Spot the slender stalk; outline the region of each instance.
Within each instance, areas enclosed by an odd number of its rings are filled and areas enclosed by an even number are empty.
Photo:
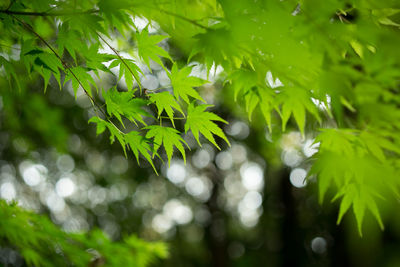
[[[99,38],[114,52],[121,61],[128,69],[131,74],[135,77],[135,75],[129,66],[125,61],[120,55],[118,51],[109,44],[102,36],[98,34]],[[138,82],[137,80],[140,90],[140,94],[142,94],[142,87],[139,80]]]
[[[40,35],[28,24],[18,18],[14,16],[12,17],[18,21],[27,29],[40,39],[53,53],[61,62],[66,72],[68,70],[77,81],[91,101],[93,107],[101,112],[108,121],[113,124],[110,120],[107,115],[104,111],[98,104],[95,100],[84,87],[83,85],[76,75],[70,68],[67,64],[61,57],[47,41]]]
[[[201,24],[194,20],[188,18],[184,16],[171,12],[167,10],[162,9],[158,9],[160,12],[165,14],[170,15],[185,21],[190,23],[196,26],[206,30],[209,30],[210,28]]]
[[[172,119],[177,120],[184,120],[187,118],[183,117],[175,117]],[[171,119],[169,117],[165,116],[159,116],[159,118],[164,119]]]
[[[15,15],[34,16],[47,16],[51,17],[64,16],[81,15],[86,14],[91,14],[100,12],[100,10],[96,9],[92,9],[84,11],[69,11],[41,12],[21,11],[14,11],[6,9],[4,10],[0,10],[0,13],[10,15]]]

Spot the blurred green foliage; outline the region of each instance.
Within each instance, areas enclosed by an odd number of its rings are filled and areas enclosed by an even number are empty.
[[[305,1],[231,1],[227,0],[211,1],[117,1],[105,0],[65,1],[43,0],[36,1],[10,0],[0,4],[1,55],[0,82],[6,120],[2,124],[12,135],[14,142],[30,130],[45,144],[63,151],[70,131],[65,125],[67,120],[61,108],[52,106],[30,89],[39,85],[44,91],[71,88],[76,99],[84,95],[91,109],[86,119],[97,125],[97,135],[108,132],[111,143],[118,141],[126,156],[132,151],[138,163],[151,165],[158,174],[157,158],[163,160],[164,152],[170,166],[175,147],[186,161],[185,146],[192,149],[196,146],[183,138],[191,134],[201,147],[203,137],[219,149],[231,144],[221,127],[227,121],[212,111],[204,111],[210,106],[202,102],[211,101],[198,92],[198,88],[214,87],[206,82],[221,69],[218,84],[224,92],[223,101],[230,95],[242,106],[255,128],[267,126],[269,136],[279,136],[288,128],[298,127],[303,139],[310,133],[317,136],[313,142],[320,146],[309,160],[311,168],[307,179],[317,177],[320,204],[328,193],[333,200],[341,199],[337,223],[352,206],[360,235],[367,210],[373,215],[382,229],[385,225],[379,211],[387,209],[381,199],[394,203],[399,197],[400,110],[399,105],[400,54],[398,47],[400,40],[400,4],[396,0],[374,1],[355,0]],[[2,209],[21,214],[15,217],[15,229],[6,235],[5,227],[13,222],[5,220],[0,233],[10,243],[18,248],[28,264],[46,265],[44,253],[51,253],[46,248],[55,244],[47,240],[48,236],[59,235],[56,243],[71,262],[77,264],[78,247],[85,256],[79,264],[85,264],[91,257],[74,242],[98,251],[107,264],[121,265],[111,255],[117,251],[126,253],[126,260],[139,260],[135,264],[147,264],[147,257],[166,257],[165,248],[160,244],[153,249],[149,243],[133,238],[120,243],[110,243],[104,238],[104,251],[89,236],[73,237],[55,228],[48,220],[2,203]],[[26,243],[19,243],[19,236],[14,236],[25,223],[24,216],[32,216],[33,226],[42,227],[46,235],[27,237]],[[151,88],[151,83],[144,84],[144,72],[159,68],[165,71],[169,85]],[[193,71],[195,61],[206,67],[206,77],[196,77]],[[152,21],[158,24],[160,34],[152,30]],[[231,108],[228,113],[240,116],[241,111]],[[143,261],[130,252],[143,253]],[[148,19],[146,25],[139,25],[142,18]],[[105,82],[104,73],[112,77]],[[35,238],[47,239],[40,243]]]

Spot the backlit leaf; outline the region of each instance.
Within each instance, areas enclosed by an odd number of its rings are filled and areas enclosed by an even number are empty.
[[[187,120],[185,124],[185,131],[186,133],[190,130],[200,146],[201,146],[199,135],[200,133],[205,137],[219,149],[221,148],[217,144],[213,136],[216,135],[220,137],[225,140],[228,145],[230,144],[227,138],[223,132],[214,121],[218,121],[222,122],[227,123],[227,122],[215,114],[210,112],[204,111],[212,105],[202,105],[196,106],[193,102],[188,106]]]

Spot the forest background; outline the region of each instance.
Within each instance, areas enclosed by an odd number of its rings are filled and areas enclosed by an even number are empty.
[[[398,215],[400,150],[399,128],[400,50],[400,3],[394,0],[266,1],[238,0],[176,1],[44,0],[12,0],[0,2],[0,198],[0,263],[5,266],[148,266],[378,266],[399,266],[400,224]]]

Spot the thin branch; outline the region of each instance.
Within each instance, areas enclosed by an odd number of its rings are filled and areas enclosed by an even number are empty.
[[[174,120],[184,120],[188,118],[182,117],[173,117]],[[166,116],[159,116],[159,118],[164,119],[170,119],[170,117]]]
[[[209,30],[210,28],[199,23],[195,20],[190,19],[184,16],[171,12],[167,10],[161,9],[157,9],[162,13],[173,16],[180,19],[190,23],[196,26],[206,30]]]
[[[40,12],[20,11],[12,11],[7,9],[5,10],[0,10],[0,14],[1,13],[9,15],[16,15],[35,16],[49,16],[49,17],[66,16],[79,15],[88,14],[98,13],[101,11],[97,9],[92,9],[84,11],[68,11],[48,12]]]
[[[14,16],[13,17],[18,21],[26,28],[38,37],[55,55],[61,62],[66,71],[69,71],[78,82],[81,87],[90,100],[96,114],[99,118],[99,114],[96,111],[96,109],[100,111],[104,116],[106,120],[122,134],[125,135],[111,120],[109,116],[106,113],[85,88],[81,82],[75,74],[61,57],[44,38],[39,35],[29,24],[27,24]]]
[[[147,91],[147,94],[150,94],[155,92],[158,91],[168,88],[171,88],[172,86],[173,85],[169,84],[168,85],[156,88],[157,89],[151,89],[153,90],[147,89],[145,87],[145,91]]]
[[[131,74],[135,77],[135,75],[129,66],[125,61],[120,55],[118,51],[114,48],[99,34],[98,33],[99,38],[114,52],[121,61],[128,69]],[[139,80],[138,82],[137,80],[140,90],[140,94],[142,94],[142,87]]]
[[[97,103],[95,100],[84,87],[80,80],[78,78],[73,71],[69,68],[67,64],[61,57],[45,39],[40,35],[28,24],[14,16],[13,16],[16,20],[20,22],[24,27],[30,31],[40,39],[53,53],[61,62],[66,71],[69,71],[72,75],[77,81],[91,101],[93,107],[97,108],[105,117],[109,122],[113,124],[110,120],[107,115],[104,111]]]
[[[59,7],[59,6],[65,3],[65,2],[61,3],[60,4],[60,5],[55,5],[44,12],[47,13],[48,13],[53,10]]]

